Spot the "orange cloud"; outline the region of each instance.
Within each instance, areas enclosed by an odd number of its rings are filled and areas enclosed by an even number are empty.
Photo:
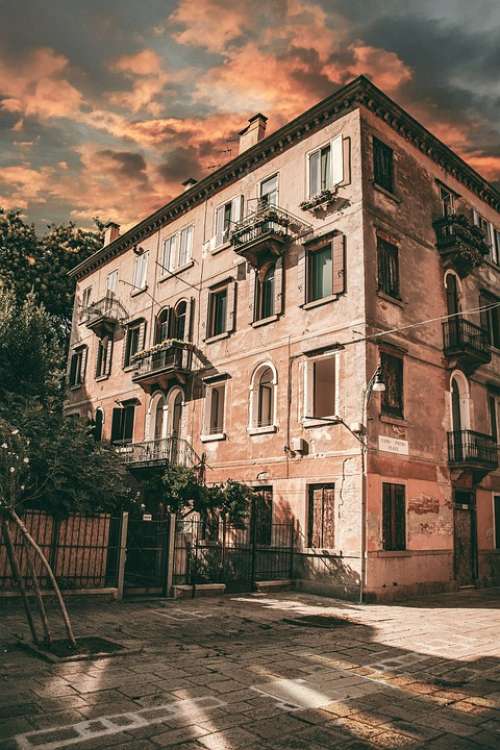
[[[135,113],[144,110],[154,115],[160,114],[162,110],[162,104],[156,100],[163,91],[169,77],[162,69],[161,59],[157,53],[150,49],[145,49],[133,55],[123,56],[112,63],[111,68],[122,73],[132,81],[132,89],[127,92],[112,92],[108,95],[110,103],[128,109]]]
[[[377,86],[389,94],[396,92],[401,86],[412,78],[412,70],[398,57],[397,53],[357,43],[357,45],[351,45],[355,60],[348,70],[348,77],[354,77],[361,74],[367,74]]]
[[[46,202],[51,192],[50,183],[55,173],[55,169],[47,166],[37,170],[32,169],[29,165],[23,163],[4,167],[0,171],[0,188],[8,191],[1,201],[2,207],[19,208],[27,208],[30,203],[42,204]]]
[[[161,59],[157,53],[150,49],[145,49],[135,54],[123,56],[117,59],[111,66],[116,70],[140,76],[156,75],[161,68]]]
[[[179,28],[170,35],[180,44],[198,46],[217,53],[223,52],[229,44],[239,38],[243,32],[249,28],[260,13],[256,13],[257,8],[254,4],[244,0],[237,3],[229,4],[224,0],[198,0],[194,2],[190,0],[181,0],[174,12],[169,16],[167,23],[157,29],[157,34],[170,30],[172,26]]]

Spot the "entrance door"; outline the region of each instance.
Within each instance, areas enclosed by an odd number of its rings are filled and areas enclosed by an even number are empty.
[[[472,585],[476,577],[476,538],[475,505],[473,492],[456,490],[454,494],[454,570],[455,578],[460,586]]]
[[[125,595],[132,595],[146,594],[151,595],[166,595],[169,527],[169,520],[155,520],[147,521],[140,519],[129,519],[128,523],[125,574]]]

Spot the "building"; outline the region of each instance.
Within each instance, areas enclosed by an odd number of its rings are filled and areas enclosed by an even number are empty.
[[[241,134],[239,156],[201,181],[186,180],[184,192],[121,236],[116,225],[108,226],[104,247],[73,270],[77,285],[70,357],[67,412],[96,418],[98,431],[117,446],[132,469],[172,461],[189,463],[206,453],[208,482],[234,478],[262,488],[267,518],[298,520],[302,584],[312,590],[355,596],[361,585],[366,598],[387,598],[466,585],[500,583],[500,475],[497,469],[500,382],[499,282],[500,276],[500,193],[362,75],[266,138],[266,118],[258,113]],[[366,390],[380,368],[386,392]]]

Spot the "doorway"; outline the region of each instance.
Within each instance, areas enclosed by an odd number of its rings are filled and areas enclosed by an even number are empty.
[[[475,492],[466,490],[455,490],[453,507],[454,519],[454,576],[459,586],[463,587],[473,585],[477,577],[477,546],[476,523]]]

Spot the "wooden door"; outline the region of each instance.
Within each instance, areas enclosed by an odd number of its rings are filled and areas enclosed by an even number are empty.
[[[454,506],[454,568],[455,578],[460,586],[472,585],[476,577],[476,540],[474,494],[470,492],[456,491]]]

